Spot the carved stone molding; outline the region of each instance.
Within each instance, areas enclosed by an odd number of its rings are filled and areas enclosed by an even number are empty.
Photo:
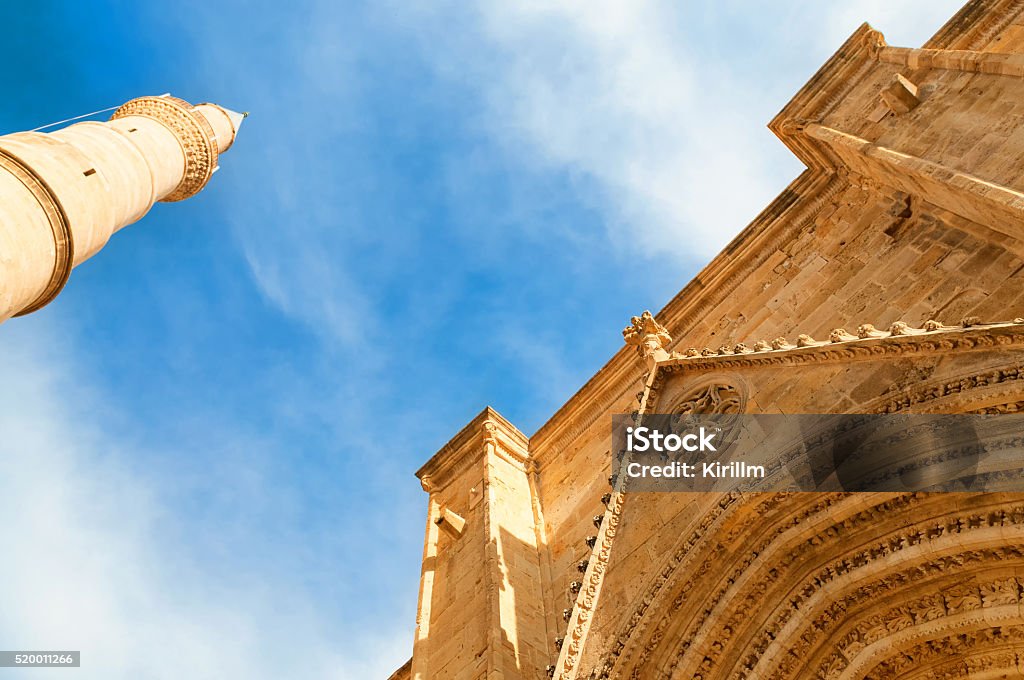
[[[1024,645],[1024,625],[1006,625],[974,631],[960,632],[919,643],[909,648],[898,651],[873,667],[868,677],[884,680],[896,678],[901,680],[912,677],[946,678],[989,677],[1007,678],[1019,674],[1018,663],[1018,653]],[[1005,674],[981,676],[983,671],[992,671],[1003,668],[1012,672]]]
[[[669,360],[659,363],[655,386],[669,374],[682,371],[733,370],[756,366],[792,366],[840,361],[874,360],[889,356],[907,356],[979,349],[1024,347],[1024,324],[1006,323],[957,327],[940,326],[937,330],[917,329],[884,333],[867,324],[860,326],[860,338],[836,342],[813,342],[808,337],[803,346],[790,345],[780,338],[776,348],[752,353],[722,355],[712,354],[695,356],[676,354]]]
[[[877,612],[855,621],[845,627],[845,632],[839,631],[830,652],[823,660],[816,662],[818,676],[827,678],[844,670],[872,651],[871,646],[884,640],[894,643],[902,638],[910,641],[892,648],[895,654],[885,656],[877,665],[868,661],[866,665],[873,666],[872,675],[891,663],[892,659],[907,656],[906,652],[921,645],[914,642],[915,636],[935,635],[945,628],[948,637],[956,637],[957,624],[970,625],[972,620],[982,619],[991,623],[1006,615],[1008,607],[1016,609],[1020,601],[1020,584],[1014,576],[989,576],[980,582],[961,582],[908,601],[900,601],[896,606],[874,606]],[[784,664],[789,669],[779,668],[770,677],[782,678],[791,676],[795,663]],[[915,659],[914,667],[920,667],[922,659],[920,654],[911,654]],[[905,665],[900,669],[906,673],[911,668]]]
[[[842,328],[833,329],[830,333],[828,341],[818,341],[807,334],[799,334],[794,343],[780,336],[769,342],[760,339],[753,344],[753,349],[749,348],[747,343],[738,343],[734,347],[722,346],[717,351],[707,348],[700,350],[691,347],[681,353],[676,351],[672,356],[673,359],[691,359],[703,357],[755,354],[761,355],[767,352],[777,352],[810,347],[823,347],[831,345],[844,345],[861,340],[923,335],[943,333],[980,326],[995,328],[1022,325],[1016,321],[993,324],[965,323],[959,326],[946,325],[936,320],[928,320],[919,329],[901,321],[895,322],[883,331],[868,323],[858,326],[855,335]]]
[[[901,651],[872,669],[872,676],[884,680],[895,678],[902,680],[948,680],[979,677],[994,678],[1008,678],[1019,673],[1019,649],[1024,639],[1020,627],[983,631],[988,634],[974,633],[961,633],[928,643],[922,643]],[[919,659],[917,666],[907,662],[911,659]]]
[[[977,50],[982,48],[1007,27],[1024,9],[1024,0],[975,0],[966,5],[939,30],[923,47],[950,50]]]
[[[669,413],[682,415],[699,414],[736,414],[741,413],[745,410],[747,399],[747,389],[743,383],[735,379],[711,377],[711,379],[689,389],[681,396],[676,398],[673,405],[668,409]]]
[[[576,675],[597,603],[604,576],[611,554],[612,545],[619,525],[625,494],[621,492],[613,492],[603,520],[600,525],[598,538],[568,623],[568,629],[552,676],[558,680],[572,680]]]
[[[215,139],[215,132],[203,115],[195,111],[194,107],[186,101],[169,96],[135,98],[121,106],[111,115],[111,120],[135,115],[148,117],[158,121],[170,130],[181,144],[185,155],[186,164],[184,176],[177,188],[161,200],[165,202],[180,201],[197,194],[210,179],[218,163],[218,149]]]
[[[970,411],[970,413],[981,414],[1012,414],[1024,412],[1024,401],[1014,401],[1014,402],[999,404],[980,408]]]
[[[865,411],[879,413],[893,413],[907,411],[941,412],[945,411],[985,413],[990,404],[984,403],[995,401],[991,408],[1005,406],[1008,410],[1011,403],[1017,403],[1013,397],[1024,395],[1024,364],[1014,364],[977,373],[966,374],[956,378],[933,382],[902,389],[895,395],[889,393],[866,405]],[[993,412],[1012,412],[1006,410]]]

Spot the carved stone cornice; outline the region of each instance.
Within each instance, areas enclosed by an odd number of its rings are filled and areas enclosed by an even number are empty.
[[[997,34],[1001,32],[1024,11],[1024,0],[971,0],[945,24],[937,32],[923,47],[930,49],[961,50],[980,50],[987,46]]]
[[[805,127],[803,136],[816,142],[837,167],[844,167],[864,175],[886,178],[885,182],[893,188],[928,201],[1008,236],[1013,237],[1017,234],[1024,219],[1024,194],[1009,186],[966,172],[952,169],[943,163],[884,146],[854,134],[817,123],[810,123]]]
[[[698,351],[694,347],[682,353],[674,353],[670,359],[657,365],[658,376],[653,383],[653,389],[658,389],[669,374],[681,371],[733,370],[766,365],[789,366],[840,361],[874,360],[886,356],[927,354],[936,352],[965,351],[974,349],[1024,347],[1024,318],[1009,322],[979,325],[947,326],[931,320],[921,328],[913,328],[902,322],[893,323],[887,331],[880,331],[869,324],[860,325],[855,336],[842,329],[832,330],[829,341],[817,341],[805,333],[791,343],[784,338],[778,338],[769,344],[759,340],[750,351],[745,344],[726,352]]]
[[[481,460],[485,453],[485,443],[494,444],[494,452],[525,470],[532,469],[533,462],[524,454],[528,449],[529,439],[498,412],[488,406],[475,417],[419,469],[416,473],[425,491],[431,492],[443,488],[469,466]]]
[[[952,70],[968,73],[984,73],[1019,78],[1024,77],[1024,55],[1009,53],[979,52],[964,50],[945,50],[886,47],[878,56],[881,61],[913,69],[937,69]]]
[[[218,149],[215,132],[205,117],[188,102],[168,95],[142,97],[129,101],[115,111],[110,120],[136,115],[148,117],[158,121],[171,131],[182,146],[186,160],[184,176],[178,186],[167,196],[159,200],[166,202],[180,201],[197,194],[209,181],[218,164]]]
[[[769,344],[759,340],[754,349],[729,353],[699,352],[693,347],[683,353],[674,353],[672,359],[656,364],[642,403],[648,411],[659,408],[660,394],[669,375],[681,372],[737,371],[756,366],[795,366],[826,363],[877,360],[885,357],[910,356],[994,348],[1024,348],[1024,319],[1006,323],[952,327],[930,321],[920,330],[897,321],[887,332],[879,331],[869,324],[860,325],[857,338],[842,329],[833,330],[828,341],[814,341],[809,335],[801,335],[794,344],[781,337]],[[885,395],[866,407],[869,412],[892,412],[917,408],[930,400],[975,388],[1024,379],[1014,367],[1005,367],[988,373],[965,377],[890,396]],[[1012,389],[1002,396],[1016,396],[1020,391]],[[995,400],[1001,395],[989,395]]]
[[[973,372],[937,381],[931,381],[903,389],[896,393],[884,395],[865,405],[864,411],[875,413],[918,412],[938,413],[943,412],[988,412],[987,409],[997,409],[993,412],[1010,412],[1010,404],[1017,402],[1024,389],[1024,362],[980,372]]]
[[[830,154],[802,133],[806,124],[822,120],[852,90],[877,67],[877,56],[886,43],[881,33],[864,22],[776,116],[768,126],[808,168],[832,170],[837,166]]]

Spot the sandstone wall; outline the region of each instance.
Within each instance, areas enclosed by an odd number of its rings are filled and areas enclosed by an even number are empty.
[[[1024,268],[1020,213],[1007,219],[1006,205],[960,180],[962,173],[1009,190],[1024,189],[1020,160],[1024,155],[1024,78],[984,73],[966,73],[953,69],[912,69],[870,58],[861,38],[841,49],[830,68],[843,71],[843,77],[819,73],[772,126],[811,168],[788,189],[658,316],[673,336],[675,349],[727,346],[805,333],[825,339],[832,329],[870,323],[882,329],[899,319],[917,326],[929,318],[955,324],[970,316],[988,322],[1024,316]],[[605,511],[601,498],[608,488],[610,415],[635,410],[645,368],[625,349],[531,440],[531,454],[541,465],[541,493],[552,567],[549,608],[559,609],[575,599],[568,586],[581,577],[577,564],[591,555],[585,538],[597,533],[592,520]],[[785,124],[832,97],[812,122],[940,167],[946,174],[925,174],[920,168],[861,158],[865,150],[837,152],[828,142],[808,134],[808,120]],[[908,113],[869,120],[880,103],[879,94],[898,71],[919,86],[921,103]],[[1002,12],[1013,10],[1011,21],[972,46],[974,50],[1020,51],[1023,20],[1016,5],[1001,3]],[[818,407],[828,411],[854,408],[856,402],[817,383],[804,388],[818,390]],[[637,570],[675,536],[669,531],[641,536],[652,541],[637,558]],[[625,591],[610,598],[617,605],[630,598]],[[654,517],[668,521],[661,510],[653,509]]]

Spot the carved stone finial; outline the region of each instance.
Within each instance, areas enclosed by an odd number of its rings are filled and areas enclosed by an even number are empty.
[[[764,340],[759,340],[755,343],[754,348],[754,352],[768,351],[772,349],[772,347],[769,343]]]
[[[906,335],[910,334],[910,328],[907,323],[901,321],[897,321],[892,324],[889,329],[890,335],[895,336],[899,336]]]
[[[660,361],[669,358],[667,347],[671,342],[672,338],[664,327],[656,321],[653,315],[648,311],[644,311],[639,317],[635,316],[631,318],[631,325],[623,329],[623,336],[627,345],[637,346],[637,351],[641,358],[650,362]]]
[[[812,337],[806,334],[800,334],[797,339],[797,347],[807,347],[816,345],[817,343]]]
[[[685,350],[684,355],[687,357],[696,357],[700,355],[700,351],[696,348],[691,347]]]
[[[863,324],[858,327],[857,332],[858,337],[862,339],[871,338],[884,337],[885,333],[876,329],[872,324]]]
[[[792,347],[788,342],[786,338],[781,336],[774,339],[771,343],[772,349],[779,350],[786,349]]]
[[[943,324],[936,320],[927,320],[924,325],[924,329],[929,332],[941,330],[943,329]]]

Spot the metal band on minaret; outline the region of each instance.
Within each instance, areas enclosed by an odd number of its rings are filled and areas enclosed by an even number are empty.
[[[100,251],[113,233],[143,217],[155,202],[185,200],[202,190],[218,167],[218,157],[232,145],[244,115],[210,104],[193,105],[168,95],[134,99],[119,107],[108,122],[86,121],[51,132],[23,132],[0,136],[0,321],[33,312],[55,299],[67,281],[73,268]]]

